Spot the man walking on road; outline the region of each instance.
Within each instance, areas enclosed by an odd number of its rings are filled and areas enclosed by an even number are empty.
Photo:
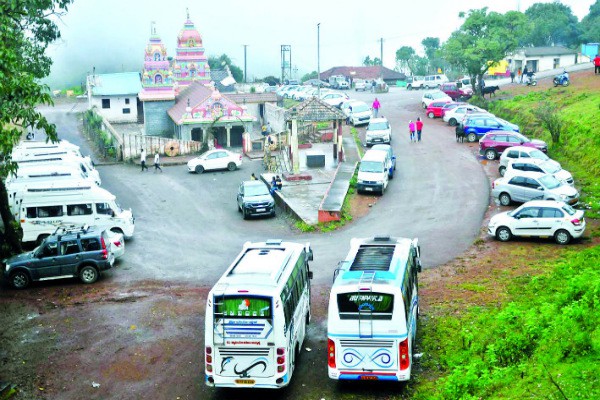
[[[163,172],[160,166],[159,155],[158,150],[155,154],[154,159],[154,173],[158,170],[160,170],[161,174]]]
[[[423,122],[421,121],[420,117],[418,117],[416,123],[415,121],[415,126],[417,134],[417,141],[420,142],[421,140],[421,134],[423,126]]]
[[[148,170],[148,168],[146,164],[146,153],[144,149],[142,147],[140,156],[141,166],[141,172],[145,171],[143,170]]]
[[[378,112],[380,107],[380,103],[378,99],[376,97],[372,105],[373,113],[373,117],[376,118],[378,117]]]
[[[597,54],[593,61],[594,62],[595,70],[595,75],[598,74],[600,74],[600,54]]]

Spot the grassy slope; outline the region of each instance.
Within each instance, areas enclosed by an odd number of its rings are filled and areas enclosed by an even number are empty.
[[[484,273],[468,271],[473,260],[466,258],[457,271],[467,278],[457,283],[455,278],[446,289],[449,293],[469,292],[467,301],[451,295],[437,303],[429,305],[428,317],[421,320],[422,374],[414,384],[414,399],[468,399],[491,398],[514,399],[530,398],[569,399],[600,398],[600,246],[573,246],[562,251],[553,245],[535,245],[527,247],[515,243],[505,244],[476,261],[490,266]],[[508,97],[486,105],[492,112],[520,125],[525,134],[551,142],[549,133],[540,128],[532,111],[544,100],[557,105],[567,125],[560,144],[552,144],[549,153],[575,175],[576,183],[592,211],[586,214],[598,216],[600,203],[600,78],[586,72],[572,75],[573,85],[567,88],[553,88],[547,83],[534,89],[514,87]],[[440,282],[424,282],[424,292]]]

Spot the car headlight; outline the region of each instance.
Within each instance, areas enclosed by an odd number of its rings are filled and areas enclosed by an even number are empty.
[[[560,195],[561,199],[565,200],[569,197],[567,195],[563,194]]]

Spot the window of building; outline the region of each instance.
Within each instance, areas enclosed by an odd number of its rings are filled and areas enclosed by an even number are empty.
[[[130,114],[130,108],[123,108],[123,114]]]
[[[110,107],[110,99],[102,99],[102,108],[105,109],[109,109]]]
[[[130,104],[130,99],[128,98],[125,99],[125,103],[126,105]]]

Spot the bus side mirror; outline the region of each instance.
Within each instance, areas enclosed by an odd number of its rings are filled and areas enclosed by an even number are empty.
[[[333,277],[333,281],[334,283],[336,278],[339,274],[340,270],[341,269],[337,268],[334,270]]]
[[[313,279],[313,272],[309,270],[308,273],[308,277],[309,279]]]
[[[309,249],[308,254],[307,252],[307,257],[309,261],[313,261],[313,253],[312,249]]]

